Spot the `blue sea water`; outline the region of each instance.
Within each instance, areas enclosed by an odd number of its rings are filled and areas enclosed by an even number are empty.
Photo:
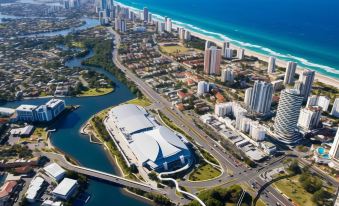
[[[121,3],[139,9],[146,7],[154,14],[171,17],[178,25],[183,26],[218,39],[229,38],[233,44],[264,54],[275,56],[283,60],[289,60],[297,62],[300,66],[312,69],[327,76],[333,77],[339,79],[339,1],[335,0],[323,0],[321,1],[313,0],[204,0],[117,0]]]

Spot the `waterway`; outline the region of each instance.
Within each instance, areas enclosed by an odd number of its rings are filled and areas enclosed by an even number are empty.
[[[113,105],[116,105],[131,99],[135,97],[124,84],[120,82],[110,73],[101,68],[91,67],[84,67],[104,74],[116,83],[116,87],[114,92],[103,96],[93,97],[69,97],[63,98],[66,102],[67,105],[80,105],[80,108],[64,117],[55,123],[54,127],[57,131],[51,134],[51,138],[52,144],[78,161],[81,165],[98,170],[114,174],[118,173],[110,158],[103,148],[102,146],[90,143],[88,137],[80,134],[79,131],[82,125],[93,115],[100,111]],[[85,205],[92,206],[110,205],[115,206],[146,206],[150,204],[125,194],[120,188],[97,181],[91,180],[87,191],[91,196],[90,201]],[[15,108],[22,104],[41,105],[49,100],[45,98],[33,99],[11,102],[0,105],[1,106]],[[65,63],[66,66],[73,67],[83,67],[81,61],[93,55],[93,51],[83,58],[75,58]]]

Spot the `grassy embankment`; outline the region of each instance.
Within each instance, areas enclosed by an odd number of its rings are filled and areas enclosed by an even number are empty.
[[[114,91],[114,88],[92,88],[87,90],[81,92],[81,94],[77,95],[81,97],[96,96],[100,96],[108,94]]]

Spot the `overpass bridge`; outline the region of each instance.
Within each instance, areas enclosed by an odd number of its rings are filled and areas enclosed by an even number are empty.
[[[39,152],[37,155],[49,157],[47,158],[56,160],[59,165],[64,168],[70,171],[85,175],[91,178],[111,183],[125,187],[136,188],[134,189],[139,189],[146,192],[156,192],[160,193],[161,191],[159,189],[145,183],[143,183],[132,180],[122,177],[104,172],[88,168],[81,166],[75,165],[66,160],[65,156],[61,155],[61,154],[45,152]]]

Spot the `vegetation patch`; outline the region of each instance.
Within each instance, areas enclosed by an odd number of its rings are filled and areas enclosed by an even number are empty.
[[[114,89],[112,88],[92,88],[87,90],[80,92],[82,93],[77,96],[81,96],[84,97],[87,96],[99,96],[108,94],[112,92],[113,92]]]
[[[211,165],[205,162],[202,162],[189,176],[189,180],[194,181],[202,181],[212,179],[217,177],[221,175],[221,172],[217,169],[215,168]]]
[[[234,205],[238,202],[240,197],[243,192],[243,189],[238,185],[234,185],[226,188],[220,187],[218,187],[207,190],[202,191],[198,196],[207,206],[217,206]],[[251,205],[252,201],[252,200],[251,196],[246,193],[246,194],[241,205],[243,206],[247,206]],[[198,201],[194,200],[187,205],[190,206],[200,206],[200,204]]]
[[[172,45],[174,46],[170,45],[172,46],[161,46],[159,47],[160,51],[166,54],[177,54],[184,53],[190,50],[188,49],[190,48],[183,47],[185,46],[177,45]]]
[[[150,106],[151,104],[151,102],[144,96],[140,97],[142,98],[136,98],[131,100],[125,103],[130,104],[134,104],[144,107]]]

